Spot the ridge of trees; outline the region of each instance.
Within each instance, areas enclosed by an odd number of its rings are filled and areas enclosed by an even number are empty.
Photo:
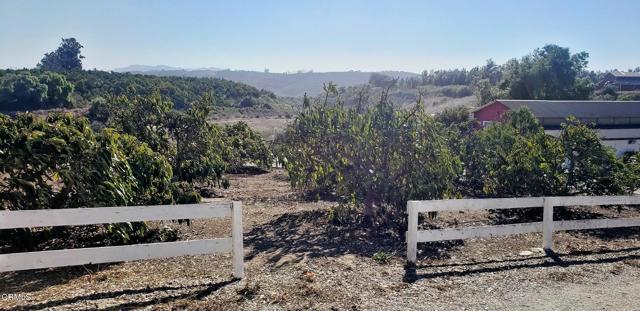
[[[83,70],[81,50],[83,46],[73,38],[63,38],[60,46],[54,51],[46,54],[35,69],[9,70],[0,70],[0,111],[25,111],[56,108],[69,108],[86,106],[93,100],[100,97],[117,96],[134,93],[143,96],[150,96],[156,92],[171,101],[176,109],[185,109],[198,100],[206,93],[213,93],[216,97],[211,99],[211,104],[226,107],[271,107],[276,101],[276,97],[273,93],[244,84],[222,79],[214,78],[165,77],[136,74],[109,72],[94,70]]]
[[[442,87],[472,87],[479,106],[498,98],[511,99],[525,99],[558,100],[584,99],[637,100],[639,94],[623,94],[619,96],[614,89],[596,91],[596,85],[604,76],[606,72],[588,71],[587,67],[589,54],[585,52],[580,52],[572,54],[568,48],[552,44],[548,44],[523,57],[511,59],[499,66],[491,58],[482,66],[477,66],[470,69],[432,70],[423,72],[419,77],[395,78],[379,73],[372,74],[369,83],[374,86],[383,88],[416,89],[422,86],[431,85]],[[628,71],[640,71],[640,67]]]

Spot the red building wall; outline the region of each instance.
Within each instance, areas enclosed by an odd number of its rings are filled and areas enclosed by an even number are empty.
[[[505,112],[509,110],[509,108],[503,104],[498,101],[494,101],[493,103],[479,109],[473,112],[475,121],[476,119],[479,126],[482,127],[483,121],[492,121],[494,122],[502,120],[502,116]]]

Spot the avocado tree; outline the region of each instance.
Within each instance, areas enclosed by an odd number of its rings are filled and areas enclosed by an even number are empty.
[[[332,106],[325,100],[331,96],[326,94],[324,102],[313,105],[299,115],[280,139],[278,155],[288,172],[293,186],[308,191],[332,193],[361,210],[366,223],[384,227],[395,227],[403,233],[404,219],[403,215],[407,199],[436,199],[453,195],[453,181],[460,168],[459,160],[448,147],[444,128],[425,113],[420,102],[411,110],[397,109],[385,96],[374,106],[360,113],[351,108],[345,108],[341,101]]]
[[[137,205],[152,204],[167,204],[173,202],[170,186],[172,177],[171,167],[165,158],[131,136],[116,133],[109,129],[96,135],[91,128],[87,119],[64,114],[53,114],[44,119],[31,114],[20,114],[13,119],[4,115],[0,115],[0,197],[3,209],[16,210],[73,208],[84,207]],[[147,227],[141,224],[113,224],[106,227],[126,242],[134,234],[142,234]],[[2,239],[6,241],[7,235],[20,237],[16,241],[30,241],[30,230],[26,229],[2,233]]]
[[[68,108],[73,106],[71,95],[73,91],[73,85],[66,80],[64,76],[57,73],[50,72],[38,73],[33,74],[29,71],[6,74],[0,77],[0,110],[4,111],[25,110],[31,110],[57,108]]]

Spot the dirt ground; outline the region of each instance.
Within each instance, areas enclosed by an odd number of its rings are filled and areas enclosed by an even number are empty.
[[[226,124],[230,124],[242,121],[246,123],[254,130],[261,134],[263,138],[270,141],[274,140],[275,136],[279,133],[283,131],[286,127],[293,119],[284,117],[262,117],[258,118],[252,117],[245,117],[243,118],[236,117],[232,118],[218,120],[214,120],[213,123],[225,125]]]
[[[556,255],[548,256],[538,251],[541,241],[540,233],[420,245],[419,258],[416,266],[404,266],[405,247],[395,235],[387,234],[371,235],[356,227],[337,227],[327,223],[327,209],[336,204],[327,201],[311,202],[302,199],[290,189],[284,171],[278,170],[267,174],[231,177],[232,187],[222,192],[225,198],[243,201],[246,279],[234,280],[231,275],[231,258],[229,254],[194,256],[134,262],[0,274],[0,309],[36,310],[51,309],[113,309],[290,310],[514,310],[640,310],[640,232],[639,228],[556,233],[555,238]],[[229,219],[192,221],[191,226],[164,223],[178,229],[182,239],[227,236],[230,229]],[[455,212],[440,215],[430,226],[471,226],[493,222],[489,214]],[[639,216],[637,210],[624,208],[619,211],[591,208],[583,211],[584,217],[618,217]],[[371,257],[380,250],[392,255],[388,263],[380,263]],[[532,251],[522,256],[521,251]]]

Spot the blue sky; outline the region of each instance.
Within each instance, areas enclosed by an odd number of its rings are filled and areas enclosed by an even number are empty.
[[[640,66],[640,0],[622,1],[500,0],[390,1],[360,0],[224,1],[139,1],[0,0],[0,68],[34,67],[44,53],[57,48],[61,37],[76,37],[84,46],[85,68],[111,69],[132,64],[167,65],[191,68],[208,67],[255,70],[269,69],[273,72],[302,70],[329,71],[358,70],[403,70],[417,72],[427,69],[471,67],[492,58],[500,64],[510,58],[519,57],[549,42],[570,47],[573,52],[586,51],[590,53],[590,68],[599,70],[614,68],[623,69]]]

